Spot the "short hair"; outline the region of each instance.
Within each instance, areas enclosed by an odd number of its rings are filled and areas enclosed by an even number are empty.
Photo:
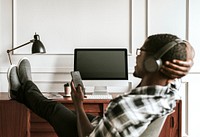
[[[170,42],[175,41],[177,39],[181,39],[176,36],[177,35],[167,34],[155,34],[157,35],[153,35],[149,36],[145,42],[144,46],[145,50],[152,54],[154,54],[158,52],[161,48]],[[176,45],[172,48],[166,53],[161,57],[162,61],[173,61],[171,60],[176,59],[186,61],[187,59],[186,43],[181,43]]]

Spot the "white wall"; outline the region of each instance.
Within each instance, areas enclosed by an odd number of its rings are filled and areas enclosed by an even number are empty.
[[[130,38],[131,36],[131,45],[129,45],[129,49],[131,54],[129,56],[129,80],[133,81],[133,87],[138,83],[138,79],[133,78],[131,74],[133,70],[135,54],[135,49],[143,44],[143,42],[147,36],[152,34],[159,33],[172,33],[177,35],[183,39],[188,39],[195,49],[196,53],[195,59],[195,63],[191,71],[187,76],[183,78],[183,85],[182,89],[183,99],[183,137],[195,137],[199,136],[198,125],[200,121],[198,118],[199,114],[197,110],[198,108],[200,93],[197,89],[199,88],[198,84],[199,84],[198,80],[200,79],[200,60],[198,60],[200,55],[200,51],[198,45],[200,41],[198,33],[200,32],[200,14],[200,1],[198,0],[136,0],[131,0],[128,2],[132,4],[132,16],[130,17],[131,29]],[[56,54],[36,55],[20,54],[16,54],[12,56],[13,63],[17,63],[20,58],[25,56],[29,58],[31,62],[32,68],[33,79],[42,91],[63,91],[63,84],[67,81],[71,80],[69,73],[73,68],[73,55],[69,54],[61,54]],[[12,37],[13,33],[12,20],[12,0],[0,0],[0,72],[0,92],[7,92],[8,86],[6,75],[7,70],[9,66],[9,63],[7,55],[6,50],[12,48]],[[42,35],[41,38],[47,37],[47,35]],[[128,84],[124,84],[125,87],[128,87]],[[124,91],[128,89],[122,87]],[[120,2],[120,0],[115,1]],[[52,50],[54,48],[51,46]]]
[[[129,47],[129,43],[130,39],[129,35],[130,30],[130,0],[103,0],[99,1],[95,0],[83,0],[85,1],[77,0],[41,0],[43,1],[37,0],[14,0],[14,45],[18,45],[22,43],[32,36],[36,32],[40,34],[43,42],[47,47],[48,54],[72,54],[74,47],[113,47],[115,44],[115,47]],[[22,50],[18,50],[20,54],[26,51],[24,47]]]

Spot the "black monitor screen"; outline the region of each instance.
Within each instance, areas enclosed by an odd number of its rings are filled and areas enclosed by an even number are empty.
[[[74,71],[79,71],[83,80],[127,80],[128,78],[127,56],[127,49],[75,49],[74,62]]]

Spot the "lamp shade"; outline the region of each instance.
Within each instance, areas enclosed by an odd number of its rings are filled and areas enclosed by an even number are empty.
[[[32,54],[39,53],[46,53],[45,47],[44,46],[40,40],[35,40],[32,46]]]
[[[34,41],[32,47],[32,54],[39,53],[46,53],[45,47],[44,46],[40,40],[40,39],[39,35],[35,34],[34,37]]]

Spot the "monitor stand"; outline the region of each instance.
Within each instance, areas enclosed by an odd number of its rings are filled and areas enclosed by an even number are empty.
[[[93,94],[96,95],[108,95],[107,86],[96,86],[95,85]]]

